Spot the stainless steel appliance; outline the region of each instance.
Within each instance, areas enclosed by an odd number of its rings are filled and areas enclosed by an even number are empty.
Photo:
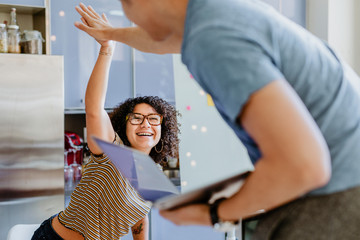
[[[64,208],[64,125],[63,56],[30,55],[24,54],[0,54],[0,239],[6,239],[7,232],[14,224],[28,224],[39,223],[48,217]]]

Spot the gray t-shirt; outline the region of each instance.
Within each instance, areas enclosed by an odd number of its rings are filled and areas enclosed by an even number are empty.
[[[325,186],[309,194],[321,194],[330,193],[346,189],[360,184],[360,99],[348,79],[360,81],[358,77],[346,64],[341,62],[327,44],[315,37],[304,29],[281,15],[268,5],[256,0],[190,0],[188,5],[182,51],[182,60],[201,87],[212,96],[217,109],[247,148],[250,157],[254,164],[262,155],[256,144],[241,126],[236,124],[236,118],[252,94],[274,80],[283,79],[287,80],[302,100],[318,125],[330,149],[332,164],[332,176],[330,182]]]

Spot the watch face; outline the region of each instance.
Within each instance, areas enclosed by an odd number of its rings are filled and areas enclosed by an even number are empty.
[[[241,221],[237,221],[237,223],[230,221],[226,221],[224,222],[219,222],[214,225],[214,229],[217,231],[222,232],[227,232],[235,230],[241,226]]]

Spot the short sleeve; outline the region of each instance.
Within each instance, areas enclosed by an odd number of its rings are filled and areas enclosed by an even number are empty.
[[[284,77],[275,64],[271,53],[266,51],[255,39],[242,36],[238,32],[229,30],[225,28],[209,28],[196,35],[191,37],[189,42],[184,50],[183,62],[188,66],[189,70],[204,90],[210,94],[218,106],[221,105],[222,111],[231,122],[235,122],[236,118],[252,94],[274,80],[283,79]]]

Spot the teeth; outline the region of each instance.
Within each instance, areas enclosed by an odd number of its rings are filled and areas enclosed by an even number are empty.
[[[153,134],[147,133],[139,133],[136,135],[143,136],[151,136]]]

